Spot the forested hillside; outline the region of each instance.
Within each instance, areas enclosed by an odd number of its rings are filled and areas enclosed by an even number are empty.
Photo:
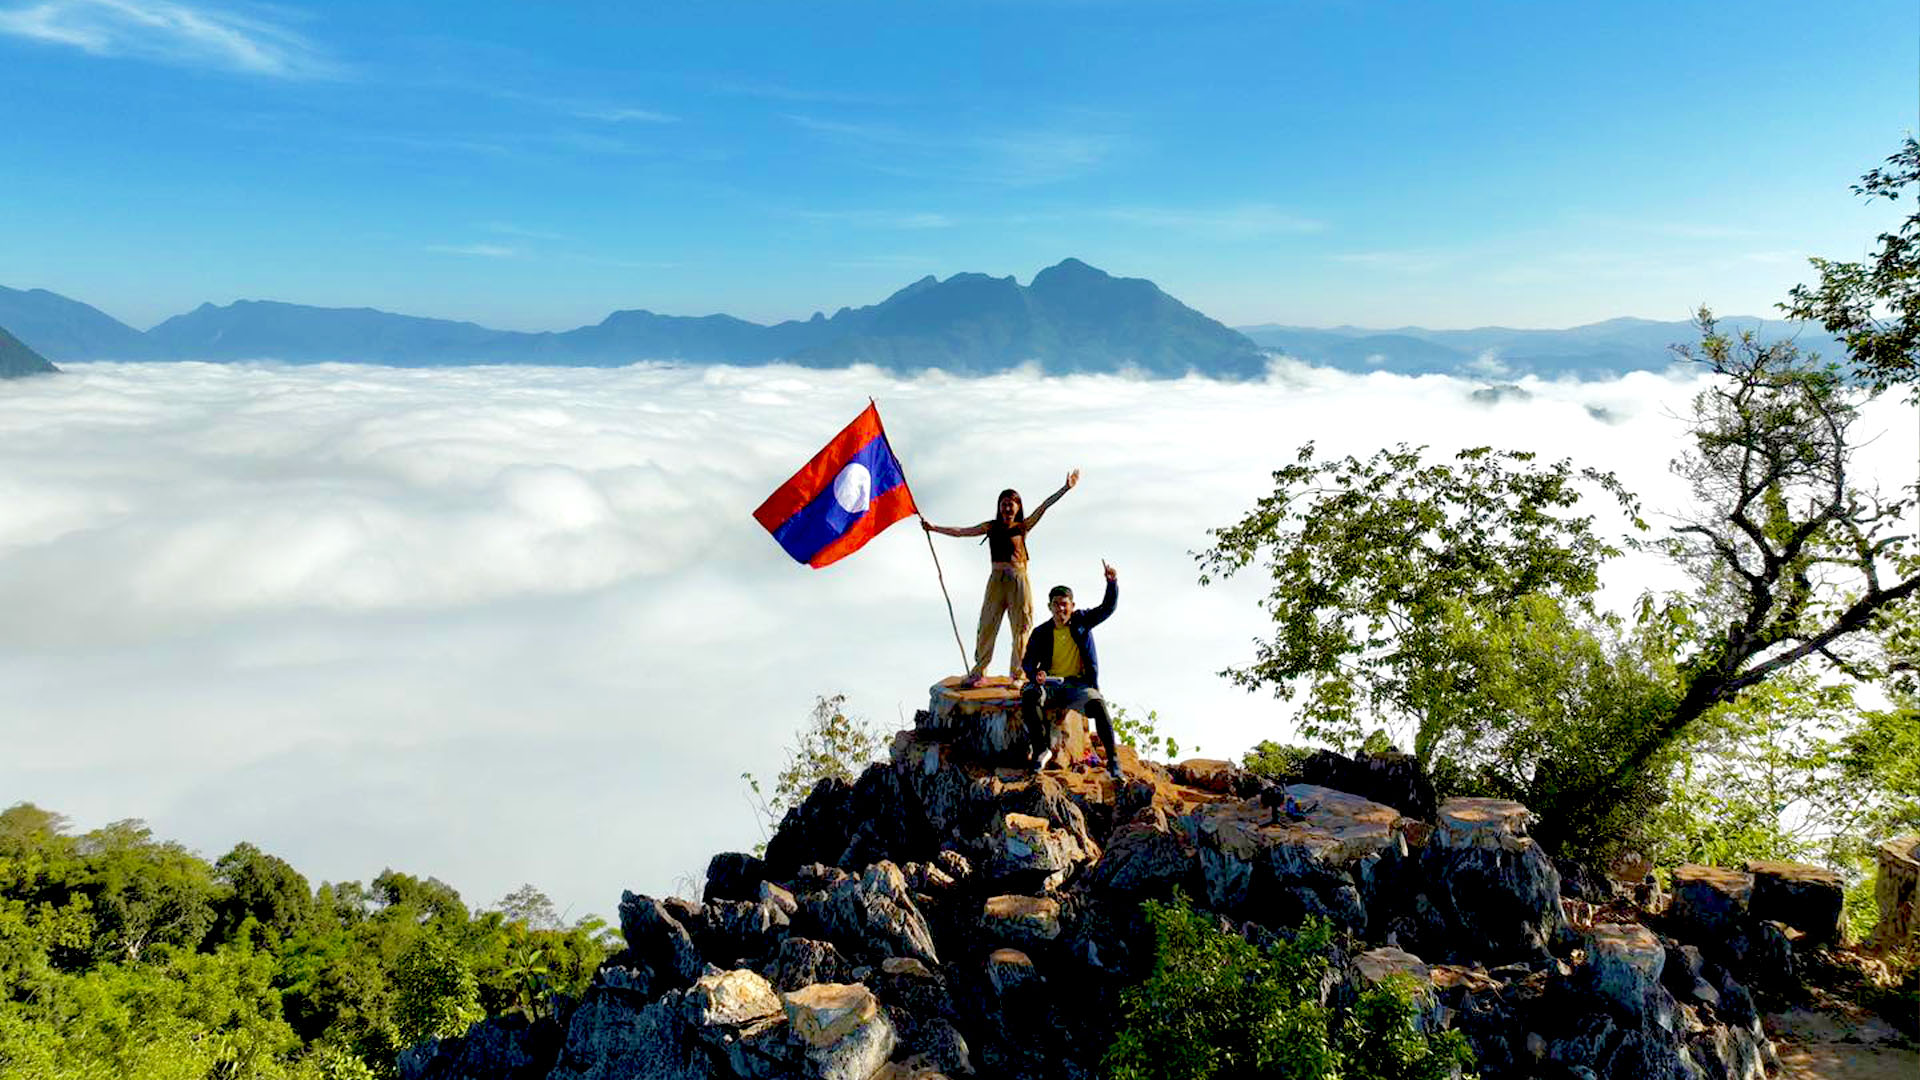
[[[123,821],[76,836],[59,814],[23,802],[0,813],[0,1072],[11,1078],[80,1077],[200,1078],[213,1076],[318,1080],[396,1076],[396,1055],[422,1038],[459,1033],[482,1016],[545,1016],[557,996],[580,991],[609,951],[604,926],[594,917],[564,925],[544,895],[527,885],[487,909],[469,909],[452,887],[388,868],[367,882],[310,883],[288,863],[244,842],[211,863],[175,843],[159,840],[139,821]]]

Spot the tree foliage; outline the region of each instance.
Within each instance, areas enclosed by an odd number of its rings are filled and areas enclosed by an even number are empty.
[[[61,816],[22,803],[0,813],[0,1075],[41,1080],[119,1077],[258,1077],[267,1080],[366,1080],[393,1075],[397,1053],[416,1038],[456,1034],[482,1015],[514,1011],[549,1016],[560,998],[578,994],[610,950],[599,919],[561,925],[546,898],[529,885],[509,897],[511,911],[469,912],[452,887],[389,869],[368,885],[324,882],[316,891],[286,862],[243,842],[212,865],[176,844],[157,841],[140,822],[122,822],[75,837]]]
[[[846,712],[844,693],[818,697],[808,719],[786,751],[786,763],[775,778],[771,793],[765,792],[759,779],[749,772],[741,775],[767,825],[777,825],[788,809],[798,806],[821,780],[832,778],[852,783],[867,764],[878,758],[885,750],[888,736],[877,724]]]
[[[1915,210],[1892,232],[1882,233],[1869,260],[1858,262],[1809,259],[1820,279],[1816,285],[1795,285],[1781,309],[1792,319],[1817,321],[1844,343],[1853,374],[1878,393],[1896,384],[1908,384],[1911,394],[1920,389],[1920,209]],[[1870,199],[1900,200],[1908,187],[1920,180],[1920,144],[1910,135],[1884,164],[1864,175],[1853,191]]]
[[[1301,697],[1297,722],[1302,733],[1343,748],[1355,745],[1374,727],[1409,735],[1431,706],[1425,675],[1441,659],[1448,613],[1460,606],[1498,613],[1526,596],[1541,595],[1583,608],[1598,586],[1598,566],[1619,551],[1596,530],[1594,516],[1578,509],[1583,486],[1610,496],[1631,520],[1638,507],[1612,474],[1574,467],[1566,460],[1541,465],[1532,453],[1477,447],[1458,452],[1451,462],[1427,462],[1424,449],[1401,445],[1361,459],[1316,460],[1314,443],[1302,446],[1294,463],[1272,473],[1274,487],[1238,523],[1209,531],[1214,546],[1198,555],[1203,585],[1259,564],[1270,584],[1262,604],[1277,626],[1273,638],[1256,642],[1254,662],[1221,673],[1246,689],[1268,688],[1281,698]]]

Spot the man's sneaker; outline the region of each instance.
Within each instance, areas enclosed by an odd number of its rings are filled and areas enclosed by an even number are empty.
[[[1053,752],[1050,748],[1042,751],[1039,756],[1035,759],[1034,767],[1034,771],[1038,772],[1046,769],[1053,759]]]
[[[1121,767],[1118,761],[1115,760],[1108,763],[1107,770],[1109,774],[1117,783],[1124,779]]]

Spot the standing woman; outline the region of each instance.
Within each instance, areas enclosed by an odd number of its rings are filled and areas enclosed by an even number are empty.
[[[979,684],[990,661],[1003,613],[1011,625],[1012,639],[1010,667],[1012,682],[1022,681],[1021,654],[1032,623],[1031,591],[1027,576],[1028,555],[1025,538],[1051,506],[1077,484],[1079,473],[1077,468],[1069,473],[1063,486],[1044,501],[1031,515],[1024,515],[1021,496],[1011,487],[998,495],[996,517],[971,527],[953,528],[934,525],[922,518],[923,530],[953,537],[987,537],[991,566],[979,619],[974,663],[962,685],[970,688]]]

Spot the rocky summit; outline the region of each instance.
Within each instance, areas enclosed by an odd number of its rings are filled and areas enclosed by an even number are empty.
[[[1769,862],[1738,871],[1682,867],[1669,897],[1644,881],[1568,884],[1528,832],[1531,813],[1513,801],[1433,798],[1432,786],[1406,755],[1316,756],[1303,767],[1317,781],[1278,785],[1222,761],[1145,762],[1123,747],[1119,782],[1075,752],[1058,755],[1074,765],[1037,774],[1017,766],[1018,714],[990,691],[965,700],[950,682],[934,689],[932,706],[852,783],[825,779],[786,816],[763,855],[714,855],[701,899],[623,894],[618,911],[626,948],[604,964],[583,996],[533,1025],[516,1016],[477,1023],[466,1036],[418,1046],[401,1059],[407,1079],[562,1080],[772,1078],[1093,1077],[1112,1038],[1120,991],[1148,975],[1155,948],[1140,902],[1182,891],[1221,925],[1257,941],[1288,935],[1308,915],[1337,927],[1322,1003],[1344,1003],[1389,975],[1409,975],[1425,988],[1425,1025],[1463,1032],[1485,1077],[1760,1078],[1775,1061],[1753,994],[1792,974],[1796,953],[1834,938],[1839,883],[1811,868]],[[1069,713],[1061,749],[1088,746],[1082,719]]]

